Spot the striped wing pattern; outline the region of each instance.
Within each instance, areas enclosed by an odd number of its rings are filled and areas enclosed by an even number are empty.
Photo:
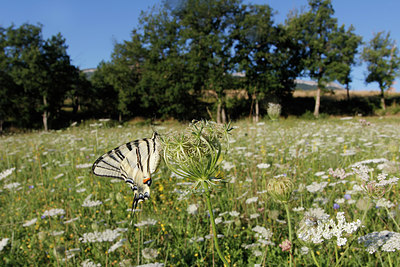
[[[108,177],[122,179],[130,186],[134,193],[134,199],[132,205],[132,209],[136,209],[138,203],[149,198],[150,196],[150,188],[152,181],[150,175],[156,171],[161,159],[160,155],[161,147],[160,139],[158,134],[154,132],[152,137],[150,138],[141,139],[126,143],[108,152],[97,159],[92,168],[93,173],[98,176]]]

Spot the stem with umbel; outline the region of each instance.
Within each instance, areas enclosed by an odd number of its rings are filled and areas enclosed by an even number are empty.
[[[203,185],[205,189],[206,200],[208,209],[209,211],[211,224],[212,226],[212,232],[214,240],[215,247],[218,254],[220,258],[224,263],[225,266],[229,266],[229,264],[225,257],[223,255],[221,251],[218,243],[218,239],[217,234],[215,222],[210,198],[210,192],[208,188],[208,184],[205,182],[204,181]]]
[[[285,208],[287,216],[288,225],[289,235],[289,240],[291,244],[290,251],[290,255],[292,255],[292,246],[293,242],[292,237],[292,231],[291,226],[290,213],[288,203],[284,203]],[[292,266],[292,256],[290,256],[290,266]]]

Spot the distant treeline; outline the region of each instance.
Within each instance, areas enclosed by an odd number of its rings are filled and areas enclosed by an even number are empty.
[[[320,97],[329,82],[336,81],[347,87],[351,82],[350,70],[357,62],[361,38],[354,33],[354,26],[339,26],[330,0],[309,0],[309,10],[302,12],[291,12],[284,24],[277,24],[273,18],[274,11],[267,5],[246,5],[238,0],[193,0],[171,1],[166,0],[161,7],[152,9],[142,14],[138,28],[132,30],[131,39],[115,44],[111,62],[101,62],[94,73],[89,78],[70,62],[65,39],[59,34],[45,40],[42,35],[42,26],[26,24],[16,27],[0,28],[0,126],[5,122],[19,127],[48,129],[62,127],[73,121],[94,118],[110,118],[122,121],[138,116],[146,118],[175,118],[181,120],[205,117],[210,117],[219,122],[250,114],[259,117],[268,102],[280,103],[286,113],[291,112],[293,103],[292,95],[297,77],[306,76],[316,81],[318,85],[317,96],[314,102],[314,115],[318,117],[320,109]],[[361,58],[366,61],[368,68],[367,82],[378,82],[382,92],[382,107],[385,108],[384,93],[391,85],[399,70],[400,62],[397,49],[389,34],[380,32],[362,49]],[[227,93],[240,90],[245,95]]]

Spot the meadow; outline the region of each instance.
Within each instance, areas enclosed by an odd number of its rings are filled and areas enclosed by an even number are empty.
[[[264,120],[256,124],[244,120],[233,123],[229,144],[229,152],[224,155],[220,168],[226,182],[214,190],[211,197],[220,247],[231,266],[400,266],[400,221],[398,176],[400,178],[400,118],[364,118],[350,117],[309,120],[288,118],[276,121]],[[188,193],[191,183],[170,172],[163,161],[153,179],[150,200],[140,203],[136,212],[131,214],[132,190],[121,180],[96,177],[91,172],[92,163],[105,152],[128,141],[151,136],[154,129],[162,135],[172,131],[179,131],[184,125],[172,122],[166,122],[153,127],[141,124],[129,124],[117,126],[106,120],[84,123],[58,131],[11,134],[0,136],[0,266],[32,266],[52,265],[59,266],[223,266],[213,247],[209,214],[202,194]],[[290,182],[290,186],[285,188],[288,198],[284,200],[277,198],[269,184],[282,179]]]

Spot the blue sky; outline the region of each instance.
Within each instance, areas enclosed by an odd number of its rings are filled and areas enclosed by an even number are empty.
[[[113,1],[95,0],[34,0],[3,0],[0,11],[0,26],[7,27],[13,24],[19,26],[23,23],[42,24],[44,37],[47,38],[59,32],[64,36],[69,47],[68,52],[74,64],[82,69],[96,67],[102,60],[109,61],[115,42],[121,42],[125,40],[129,40],[132,29],[136,28],[141,11],[146,11],[154,5],[160,5],[163,0],[119,0]],[[333,6],[340,25],[344,24],[348,27],[351,23],[355,27],[356,33],[362,36],[364,41],[369,41],[374,33],[381,31],[390,31],[392,39],[400,42],[400,0],[332,0]],[[307,8],[307,0],[246,0],[245,3],[268,4],[276,11],[275,21],[279,23],[284,22],[289,10]],[[364,64],[353,70],[353,82],[350,87],[355,90],[379,90],[378,85],[374,83],[369,85],[364,83],[366,68]],[[396,91],[400,93],[400,80],[396,79]]]

